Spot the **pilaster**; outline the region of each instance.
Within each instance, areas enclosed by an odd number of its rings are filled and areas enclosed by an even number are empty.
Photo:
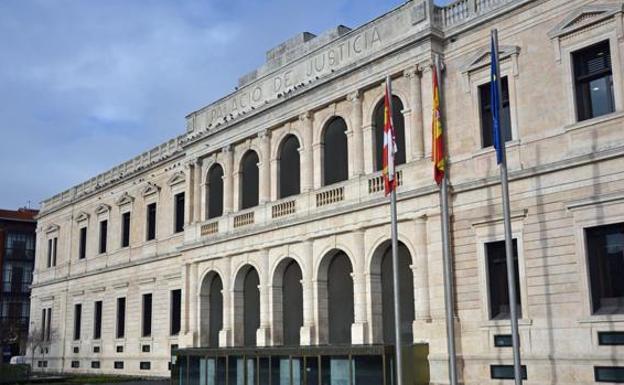
[[[233,149],[229,146],[225,146],[221,151],[223,156],[224,168],[225,166],[223,181],[224,181],[223,204],[223,210],[224,214],[231,213],[233,210],[233,181],[234,177],[233,156]]]
[[[409,79],[410,98],[409,113],[405,113],[405,121],[409,123],[407,126],[409,130],[408,135],[406,135],[406,145],[407,149],[406,154],[407,161],[417,160],[423,158],[424,154],[424,131],[421,80],[422,72],[417,64],[405,71],[403,75]]]
[[[203,159],[198,158],[195,162],[193,180],[193,193],[192,197],[193,205],[193,213],[192,222],[198,222],[202,220],[201,209],[201,189],[203,169]]]
[[[260,268],[260,285],[259,289],[260,293],[260,325],[256,333],[256,342],[257,346],[270,346],[270,313],[269,309],[270,297],[269,268],[269,249],[261,249],[259,258]]]
[[[363,166],[364,145],[363,142],[362,119],[362,96],[360,91],[355,91],[347,96],[347,100],[351,102],[351,117],[352,125],[351,129],[352,133],[352,138],[353,143],[351,147],[352,151],[350,154],[353,160],[352,163],[352,175],[362,175],[364,171]]]
[[[303,325],[300,330],[300,345],[313,345],[315,336],[314,302],[313,269],[314,271],[313,252],[313,243],[310,239],[302,243],[303,248],[302,257],[304,262],[302,279],[303,299]]]
[[[298,117],[302,125],[303,144],[302,145],[303,149],[302,166],[302,180],[301,182],[302,192],[310,192],[314,187],[314,170],[313,147],[313,120],[311,112],[305,112]]]
[[[367,343],[368,334],[367,331],[368,327],[366,307],[366,288],[365,265],[365,255],[364,230],[359,229],[353,233],[354,257],[353,285],[354,293],[354,322],[351,328],[352,344],[362,344]]]
[[[262,204],[270,201],[270,135],[268,130],[261,132],[258,136],[260,143],[260,151],[261,151],[259,168],[259,203]]]

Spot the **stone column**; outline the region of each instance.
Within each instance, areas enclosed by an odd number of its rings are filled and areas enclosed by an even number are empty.
[[[188,332],[189,328],[189,288],[190,290],[189,284],[190,266],[187,262],[182,267],[182,273],[181,277],[183,285],[182,309],[182,317],[181,334],[185,336]]]
[[[355,91],[347,96],[347,98],[351,103],[352,112],[351,110],[353,139],[352,154],[353,160],[352,164],[353,168],[353,175],[362,175],[364,171],[363,166],[364,146],[363,142],[362,119],[362,96],[360,91]]]
[[[404,76],[409,79],[409,83],[411,104],[409,106],[409,114],[405,114],[405,121],[410,123],[405,127],[409,128],[409,135],[406,135],[409,140],[408,150],[406,153],[406,161],[422,159],[424,155],[424,133],[421,79],[422,72],[416,64],[404,72]]]
[[[222,287],[223,309],[223,323],[222,330],[219,331],[219,347],[226,347],[230,346],[232,326],[232,284],[233,286],[231,275],[231,260],[229,257],[225,265],[222,279],[223,289]]]
[[[224,214],[231,213],[233,210],[233,180],[234,176],[233,155],[233,150],[231,146],[227,146],[222,149],[224,167],[225,167],[223,179],[224,183],[223,200],[224,198],[223,207]]]
[[[414,220],[414,226],[415,230],[414,239],[415,254],[414,259],[414,264],[412,265],[414,288],[414,295],[415,321],[430,321],[431,317],[430,312],[428,274],[427,236],[427,217],[423,215]]]
[[[314,297],[313,274],[314,266],[313,243],[310,239],[302,243],[303,248],[302,255],[304,266],[302,266],[302,278],[303,300],[303,325],[300,330],[300,345],[312,345],[314,341],[315,324],[314,317]]]
[[[270,346],[270,311],[269,307],[270,299],[270,291],[271,285],[269,281],[269,249],[265,248],[260,251],[259,262],[259,270],[260,285],[259,289],[260,293],[260,324],[256,334],[256,342],[257,346]]]
[[[195,172],[195,159],[189,160],[185,163],[186,178],[185,187],[188,197],[185,201],[185,224],[193,223],[194,219],[193,217],[194,211],[193,206],[195,190],[194,188]]]
[[[198,319],[197,312],[197,304],[198,300],[197,289],[197,272],[198,268],[196,263],[191,263],[190,266],[188,281],[189,281],[189,294],[188,298],[189,310],[189,319],[188,326],[189,342],[191,346],[195,346],[195,338],[198,334],[197,319]]]
[[[375,143],[374,132],[374,127],[371,123],[362,128],[363,136],[363,147],[364,169],[365,173],[369,174],[375,172],[375,166],[374,147]]]
[[[192,222],[199,222],[202,220],[201,209],[201,189],[203,169],[203,159],[197,158],[194,169],[193,194],[192,198],[193,202],[193,213]]]
[[[367,343],[367,319],[366,296],[365,255],[364,230],[360,229],[355,231],[353,235],[354,239],[353,243],[354,247],[353,251],[355,260],[353,273],[354,305],[354,322],[351,329],[352,340],[352,344],[363,344]]]
[[[260,152],[261,150],[259,169],[259,203],[262,204],[270,201],[270,136],[268,131],[264,131],[257,135],[260,140]]]
[[[301,145],[303,149],[302,165],[301,169],[302,173],[302,178],[301,182],[302,192],[308,192],[314,189],[314,176],[313,145],[313,122],[312,113],[306,112],[299,116],[302,126],[303,143]]]

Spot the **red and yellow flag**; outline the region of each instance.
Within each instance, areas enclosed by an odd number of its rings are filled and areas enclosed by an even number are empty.
[[[386,81],[384,100],[384,132],[383,153],[382,157],[383,161],[383,176],[386,195],[390,194],[396,187],[395,166],[395,161],[394,156],[397,151],[395,139],[395,133],[392,119],[391,88],[389,76]]]
[[[444,177],[446,165],[444,151],[443,135],[440,110],[440,96],[436,65],[434,64],[432,73],[433,83],[433,106],[432,129],[432,159],[434,166],[434,179],[439,186]]]

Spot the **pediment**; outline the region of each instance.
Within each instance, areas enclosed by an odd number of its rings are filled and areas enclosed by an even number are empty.
[[[176,185],[180,183],[184,183],[186,181],[186,177],[184,173],[185,172],[179,171],[173,174],[169,179],[167,183],[170,186]]]
[[[101,214],[105,214],[109,212],[111,208],[112,207],[106,204],[101,204],[97,206],[95,210],[96,214],[101,215]]]
[[[60,227],[59,225],[55,224],[51,224],[46,227],[45,232],[46,234],[55,232],[59,231]]]
[[[612,17],[618,13],[624,12],[624,4],[620,3],[612,4],[593,4],[582,7],[570,13],[547,34],[552,39],[568,34],[596,23]]]
[[[82,211],[80,212],[79,212],[75,219],[78,223],[79,222],[85,221],[89,219],[89,214],[83,211]]]
[[[157,194],[160,191],[161,187],[151,182],[148,182],[146,186],[143,188],[142,192],[141,192],[143,196],[148,196],[153,194]]]
[[[125,191],[119,199],[117,199],[116,203],[118,206],[122,206],[124,205],[133,203],[133,202],[135,198],[130,195],[126,192]]]
[[[467,73],[486,66],[490,65],[491,59],[491,49],[489,45],[487,47],[483,47],[473,54],[464,66],[461,72]],[[499,46],[499,60],[505,59],[513,55],[518,55],[520,51],[520,47],[516,46]]]

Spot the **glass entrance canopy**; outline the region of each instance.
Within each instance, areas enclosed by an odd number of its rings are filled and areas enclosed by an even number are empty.
[[[394,385],[396,381],[394,365],[394,347],[385,345],[350,345],[346,346],[313,346],[250,348],[194,348],[173,350],[171,380],[172,385]],[[404,385],[429,384],[429,371],[427,358],[428,347],[425,343],[404,348]]]

